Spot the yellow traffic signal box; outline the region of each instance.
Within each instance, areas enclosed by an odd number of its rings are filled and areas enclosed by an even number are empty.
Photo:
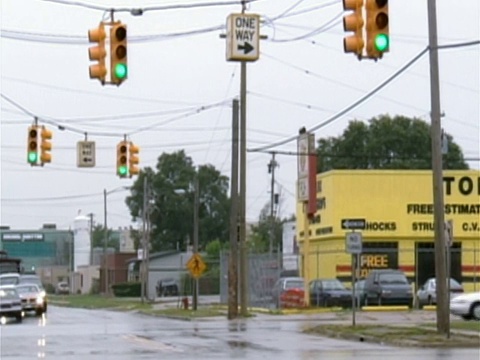
[[[46,163],[50,163],[52,159],[51,151],[52,149],[52,145],[51,141],[52,137],[52,132],[44,127],[45,126],[42,126],[41,135],[41,146],[40,144],[41,152],[40,161],[42,165]]]
[[[38,142],[39,133],[38,128],[40,128],[36,125],[33,125],[28,128],[27,152],[27,162],[32,166],[34,166],[38,164],[39,155],[38,153],[39,149]]]
[[[344,10],[353,11],[343,17],[344,30],[349,32],[353,32],[353,35],[348,36],[344,38],[344,53],[353,53],[360,57],[361,57],[365,44],[363,37],[364,20],[362,11],[363,7],[363,0],[343,0],[343,4]]]
[[[389,24],[389,17],[388,0],[366,0],[366,41],[367,39],[366,47],[367,57],[371,59],[377,59],[382,58],[384,52],[388,52],[390,47]]]
[[[127,79],[128,74],[127,51],[127,26],[120,22],[116,22],[112,24],[110,31],[110,61],[111,81],[113,84],[120,85],[123,81]]]
[[[90,65],[89,70],[89,74],[91,79],[99,79],[103,85],[104,84],[107,76],[106,57],[105,41],[106,37],[105,26],[103,22],[96,28],[92,29],[88,31],[88,36],[89,42],[93,43],[97,43],[97,45],[89,48],[89,59],[93,61],[97,61],[97,64]]]
[[[128,142],[126,141],[121,141],[121,142],[117,144],[117,165],[116,167],[117,171],[117,175],[121,178],[126,178],[128,175],[128,167],[127,163],[128,159]]]
[[[139,162],[139,158],[138,153],[139,155],[139,147],[130,142],[129,147],[129,161],[128,159],[129,167],[129,174],[131,178],[134,175],[138,175],[140,170],[138,166]]]

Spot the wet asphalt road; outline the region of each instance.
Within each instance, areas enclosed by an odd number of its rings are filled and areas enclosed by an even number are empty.
[[[133,313],[127,313],[98,310],[71,309],[51,306],[45,318],[27,317],[21,325],[11,322],[0,326],[0,359],[5,360],[26,360],[39,359],[62,360],[90,360],[197,359],[253,359],[298,360],[322,359],[331,360],[344,359],[373,360],[442,359],[478,360],[480,355],[479,349],[431,349],[397,348],[380,345],[329,339],[302,334],[300,329],[318,321],[335,321],[334,315],[327,314],[317,317],[287,317],[263,316],[230,322],[223,318],[193,321],[187,321],[159,318]]]

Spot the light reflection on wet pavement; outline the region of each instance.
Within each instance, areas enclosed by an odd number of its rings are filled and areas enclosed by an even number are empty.
[[[185,321],[154,317],[139,314],[92,310],[70,309],[51,306],[46,318],[27,317],[22,324],[8,323],[0,327],[0,359],[5,360],[21,360],[44,359],[67,360],[73,359],[86,360],[169,359],[273,359],[277,360],[344,359],[373,359],[402,360],[422,358],[422,360],[446,359],[476,360],[480,359],[480,349],[432,349],[398,348],[362,342],[350,342],[303,334],[300,329],[318,322],[319,320],[294,317],[284,318],[272,316],[263,316],[233,321],[220,318],[192,321]],[[328,317],[321,320],[329,322]]]

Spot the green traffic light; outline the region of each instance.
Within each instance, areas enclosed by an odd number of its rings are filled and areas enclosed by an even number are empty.
[[[127,167],[125,166],[120,166],[118,169],[118,171],[119,175],[124,176],[122,175],[127,175]]]
[[[115,69],[114,68],[115,75],[118,79],[122,79],[126,78],[127,74],[127,68],[126,64],[118,63],[120,64],[116,64]]]
[[[382,52],[386,51],[388,49],[389,45],[389,40],[388,35],[384,34],[378,34],[375,39],[375,47],[377,51]]]
[[[38,155],[36,152],[29,152],[28,155],[28,162],[31,163],[37,163]]]

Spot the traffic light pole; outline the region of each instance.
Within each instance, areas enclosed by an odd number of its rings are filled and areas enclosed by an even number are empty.
[[[431,128],[433,187],[434,219],[435,255],[436,296],[437,302],[436,308],[437,322],[437,330],[440,334],[444,334],[449,338],[449,305],[447,301],[445,241],[444,220],[443,174],[442,163],[441,138],[441,116],[439,74],[438,45],[437,31],[436,0],[428,0],[429,49],[430,67],[431,115]]]

